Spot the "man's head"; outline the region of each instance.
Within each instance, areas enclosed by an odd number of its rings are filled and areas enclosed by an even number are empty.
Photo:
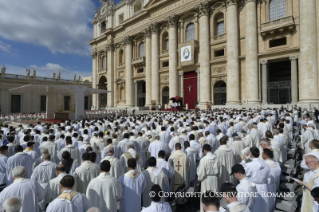
[[[211,152],[211,146],[208,144],[204,144],[203,147],[203,151],[205,155],[210,152]]]
[[[20,178],[26,178],[26,169],[22,166],[19,166],[15,167],[12,171],[12,177],[14,180]]]
[[[148,163],[150,167],[156,167],[157,162],[156,164],[156,158],[155,157],[151,157],[148,159]]]
[[[185,141],[184,143],[184,147],[186,150],[189,146],[190,148],[190,144],[189,141]]]
[[[181,144],[180,143],[176,143],[175,146],[175,150],[181,150]]]
[[[270,146],[270,142],[267,138],[263,138],[260,140],[260,144],[263,149],[268,148]]]
[[[50,161],[51,159],[51,158],[50,154],[45,154],[43,155],[42,156],[42,161]]]
[[[28,142],[27,145],[27,147],[33,149],[34,148],[34,144],[36,143],[32,142]]]
[[[231,175],[235,175],[233,176],[238,180],[244,179],[246,176],[244,167],[240,164],[236,164],[231,168],[232,170]]]
[[[313,171],[319,168],[319,161],[317,157],[313,155],[308,155],[306,156],[305,157],[305,161],[307,166]]]
[[[314,198],[317,203],[319,203],[319,187],[316,187],[312,189],[311,192],[312,197]]]
[[[312,149],[319,149],[319,140],[313,140],[310,142],[312,146]],[[310,144],[309,143],[309,145],[310,145]]]
[[[88,153],[84,153],[82,156],[82,161],[90,161],[90,154]]]
[[[161,150],[158,152],[158,158],[160,158],[164,159],[165,157],[165,151]]]
[[[55,172],[56,176],[57,176],[62,173],[65,173],[66,169],[65,171],[65,166],[62,164],[60,164],[56,166]]]
[[[260,152],[258,148],[256,147],[251,147],[250,149],[251,157],[254,158],[258,158],[260,154]]]
[[[108,147],[108,150],[107,155],[110,156],[114,155],[114,148],[112,147]]]
[[[6,155],[6,154],[8,150],[8,146],[1,146],[0,149],[0,154]]]
[[[194,134],[190,134],[189,137],[190,142],[191,141],[196,139],[195,138]]]
[[[264,160],[269,159],[273,159],[274,157],[273,151],[267,148],[264,148],[262,153],[262,157]]]
[[[6,212],[19,212],[22,206],[22,198],[15,196],[13,197],[11,197],[4,202],[3,205],[3,211]]]
[[[15,138],[13,137],[15,136],[7,136],[7,140],[9,143],[13,143]]]
[[[219,211],[220,203],[218,198],[214,191],[207,191],[202,194],[202,202],[203,210],[206,211]]]
[[[49,152],[47,148],[42,148],[41,151],[41,155],[48,154],[49,154]]]
[[[72,190],[75,182],[74,177],[70,175],[67,175],[63,177],[60,182],[60,187],[61,193],[65,190]]]
[[[127,162],[128,166],[129,171],[130,170],[134,170],[136,167],[136,159],[132,158],[130,160],[129,158]]]
[[[226,145],[227,143],[226,137],[225,139],[224,137],[219,140],[221,146],[222,145]]]
[[[221,192],[223,193],[223,197],[225,201],[229,204],[229,203],[236,202],[238,201],[236,195],[237,197],[237,192],[236,188],[232,183],[226,182],[221,185]]]
[[[100,171],[103,172],[109,172],[110,171],[111,165],[109,161],[108,160],[104,160],[100,165]]]
[[[23,152],[23,147],[21,145],[17,145],[16,147],[15,145],[15,153]]]
[[[161,187],[157,184],[155,184],[151,187],[151,191],[153,195],[154,194],[152,198],[151,196],[152,201],[155,202],[160,202],[161,200],[161,198],[162,194],[161,196],[162,191]]]

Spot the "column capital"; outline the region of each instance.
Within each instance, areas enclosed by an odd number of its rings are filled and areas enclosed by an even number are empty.
[[[151,36],[151,32],[149,27],[148,27],[144,29],[140,32],[143,33],[144,37],[146,38],[150,38]]]
[[[180,75],[178,76],[182,76],[181,77],[185,74],[183,72],[178,74]]]
[[[208,16],[209,14],[210,6],[210,2],[209,4],[208,0],[204,0],[206,1],[202,2],[199,4],[195,6],[195,10],[196,10],[199,16],[199,17],[204,16]]]
[[[108,44],[106,45],[106,49],[107,53],[109,51],[114,51],[115,49],[115,45],[113,44]]]
[[[250,2],[255,2],[256,4],[256,0],[244,0],[245,5],[246,4]]]
[[[149,28],[151,33],[154,34],[152,33],[157,34],[159,31],[159,26],[157,22],[155,22],[151,24],[150,23]]]
[[[98,52],[94,51],[91,53],[92,59],[95,59],[97,57],[97,53]]]
[[[132,45],[132,41],[133,41],[132,37],[128,36],[126,37],[124,37],[123,42],[125,46],[130,45]]]
[[[298,58],[298,56],[297,55],[293,55],[288,58],[292,61],[293,60],[297,60]]]
[[[261,63],[259,64],[266,65],[268,64],[268,60],[263,60],[259,62]]]
[[[198,69],[195,71],[199,76],[200,72],[200,69]]]
[[[178,18],[175,14],[170,16],[169,16],[164,20],[167,22],[168,28],[175,27],[177,27],[177,22]]]
[[[225,1],[226,7],[233,5],[236,5],[237,7],[237,0],[227,0]]]

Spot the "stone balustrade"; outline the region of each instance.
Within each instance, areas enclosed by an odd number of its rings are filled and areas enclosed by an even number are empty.
[[[295,26],[294,17],[292,16],[288,16],[286,17],[274,20],[261,24],[261,34],[263,37],[267,35],[268,33],[273,34],[277,31],[279,32],[283,32],[283,30],[287,29],[292,32]]]

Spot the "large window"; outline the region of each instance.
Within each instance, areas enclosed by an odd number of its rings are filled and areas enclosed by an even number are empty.
[[[270,21],[278,19],[285,17],[286,17],[286,0],[271,0],[269,6],[269,19]]]
[[[64,96],[64,111],[69,111],[70,109],[70,103],[71,97],[69,96]]]
[[[165,49],[168,50],[169,50],[169,40],[167,38],[165,41]]]
[[[194,40],[195,38],[195,25],[192,23],[191,23],[187,25],[186,30],[186,41]]]
[[[124,53],[122,49],[120,49],[119,54],[119,64],[125,63],[124,62]]]
[[[216,28],[216,35],[223,35],[224,33],[224,21],[220,22],[218,22]]]
[[[40,100],[40,110],[41,112],[45,112],[46,110],[46,96],[45,95],[41,95]]]
[[[104,55],[102,58],[102,69],[105,69],[106,67],[106,57]]]
[[[139,57],[144,57],[145,55],[145,45],[143,41],[139,46]]]
[[[20,113],[21,111],[21,95],[11,95],[11,113]]]

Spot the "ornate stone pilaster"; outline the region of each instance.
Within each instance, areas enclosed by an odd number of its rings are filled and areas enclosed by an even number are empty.
[[[203,2],[202,2],[199,4],[195,6],[195,10],[197,11],[199,18],[202,16],[207,16],[209,15],[210,7],[210,3],[206,0]]]
[[[154,33],[158,34],[159,30],[159,26],[157,22],[153,22],[155,23],[150,24],[149,28],[151,33],[153,34]]]
[[[115,45],[113,44],[108,44],[106,45],[107,57],[107,90],[112,92],[107,93],[107,106],[109,107],[113,107],[114,105],[114,94],[113,90],[114,80],[114,56],[113,52],[115,51]]]
[[[316,13],[316,2],[318,5],[318,0],[300,0],[300,34],[300,58],[299,60],[300,70],[302,70],[302,74],[300,74],[299,88],[300,88],[299,102],[319,102],[318,93],[318,65],[317,61],[318,57],[317,48],[318,37],[317,36]]]
[[[115,51],[115,45],[113,44],[107,44],[106,46],[106,50],[107,52],[110,51]]]
[[[152,35],[152,46],[151,53],[152,57],[151,61],[152,71],[151,78],[152,84],[151,88],[152,92],[152,96],[151,94],[152,100],[156,100],[156,104],[159,104],[160,102],[160,93],[159,86],[160,88],[159,81],[160,77],[159,76],[159,63],[160,65],[159,56],[159,45],[158,41],[159,41],[158,36],[159,28],[157,23],[155,22],[150,25],[150,31]]]
[[[233,5],[237,6],[237,0],[226,0],[225,3],[226,7]]]
[[[150,30],[150,29],[149,25],[147,28],[142,31],[144,35],[145,39],[145,70],[146,68],[145,73],[146,89],[146,93],[145,106],[151,106],[152,84],[152,78],[151,80],[152,74],[151,69],[152,64],[151,45],[151,38],[152,34]]]
[[[246,57],[245,61],[246,69],[246,98],[250,104],[257,104],[260,102],[258,96],[259,92],[258,87],[258,72],[259,68],[258,61],[258,53],[257,48],[258,44],[257,37],[257,19],[256,0],[245,0],[246,13],[245,24],[245,45]]]
[[[132,68],[132,57],[133,51],[132,42],[132,38],[128,36],[123,39],[123,42],[126,47],[126,49],[125,66],[126,74],[125,79],[126,77],[125,90],[126,105],[127,107],[131,107],[134,105],[133,98],[133,84],[132,75],[133,77]]]
[[[123,43],[125,46],[130,45],[132,45],[133,40],[132,37],[128,36],[123,38]]]
[[[201,98],[200,100],[200,93],[201,95],[200,88],[200,80],[201,74],[200,73],[200,69],[198,69],[196,70],[197,76],[197,97],[198,95],[197,99],[200,103]],[[207,87],[209,87],[208,85]]]
[[[297,67],[298,69],[297,62],[298,56],[294,55],[296,56],[290,56],[289,58],[291,61],[291,98],[292,96],[291,102],[293,103],[297,103],[298,101],[298,76]]]
[[[267,99],[267,90],[268,76],[267,78],[268,74],[268,62],[267,60],[263,60],[259,63],[262,65],[261,76],[262,74],[262,85],[261,83],[262,89],[262,104],[267,104],[268,100]],[[246,92],[246,97],[247,95],[247,90]],[[247,80],[247,77],[246,78]]]
[[[173,97],[178,96],[178,81],[177,62],[177,16],[173,15],[166,18],[167,23],[169,30],[169,56],[170,60],[169,65],[169,79],[170,77],[169,84],[169,98]]]
[[[184,90],[183,85],[184,87],[184,82],[183,77],[184,73],[179,73],[180,79],[180,95],[183,99],[184,97]]]
[[[141,31],[141,32],[144,36],[146,38],[150,38],[151,36],[151,32],[149,28],[149,27],[146,28]]]

